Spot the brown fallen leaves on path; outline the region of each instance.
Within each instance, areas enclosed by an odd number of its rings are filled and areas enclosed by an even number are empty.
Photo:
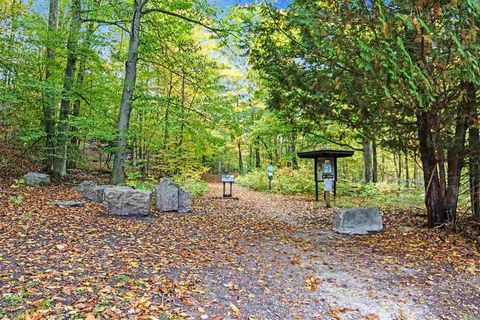
[[[210,193],[195,201],[193,214],[162,213],[154,212],[146,218],[122,218],[111,216],[98,204],[88,203],[83,208],[63,208],[52,205],[53,200],[80,200],[80,195],[69,187],[58,185],[38,188],[12,187],[11,181],[0,180],[0,189],[9,192],[0,195],[0,319],[65,319],[330,319],[334,316],[340,319],[387,319],[406,311],[435,319],[440,313],[451,317],[458,315],[480,315],[474,301],[478,296],[478,277],[479,255],[477,246],[456,234],[444,234],[438,230],[415,229],[405,232],[393,227],[387,219],[387,231],[373,236],[346,237],[330,233],[329,218],[331,214],[303,197],[290,197],[267,194],[236,188],[240,201],[213,199],[221,193],[219,185],[212,185]],[[461,299],[462,305],[454,308],[441,292],[448,290],[450,297]],[[460,277],[470,280],[471,287],[463,287],[464,282],[454,281]],[[428,308],[428,303],[440,305],[434,312]],[[378,303],[391,304],[390,308],[378,307]],[[12,196],[10,192],[18,193],[22,199]]]

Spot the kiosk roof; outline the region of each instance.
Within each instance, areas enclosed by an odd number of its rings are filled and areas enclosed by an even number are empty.
[[[324,149],[322,150],[311,151],[301,152],[297,153],[300,159],[301,158],[336,158],[349,157],[353,156],[354,152],[355,151],[345,150],[336,150]]]

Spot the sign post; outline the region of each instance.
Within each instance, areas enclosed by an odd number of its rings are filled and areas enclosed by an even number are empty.
[[[272,183],[273,177],[274,168],[272,163],[270,163],[267,169],[269,182],[269,189],[271,190]]]
[[[331,191],[336,198],[337,170],[337,158],[353,157],[354,151],[344,150],[336,150],[322,149],[322,150],[299,152],[298,155],[301,158],[314,159],[315,200],[318,201],[319,197],[318,182],[324,182],[324,198],[327,203],[327,207],[330,207]]]
[[[223,197],[226,198],[232,198],[233,192],[234,175],[230,175],[222,174],[221,179],[222,184],[223,182]],[[227,182],[229,185],[229,193],[227,193],[226,186]]]

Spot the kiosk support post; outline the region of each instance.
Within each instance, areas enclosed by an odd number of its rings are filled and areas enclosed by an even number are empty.
[[[316,158],[314,158],[314,171],[315,189],[315,201],[319,202],[318,189],[318,159]]]

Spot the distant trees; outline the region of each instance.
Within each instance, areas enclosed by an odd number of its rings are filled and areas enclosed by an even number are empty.
[[[462,169],[467,158],[471,160],[471,191],[476,190],[476,160],[471,154],[477,152],[476,133],[478,122],[478,87],[480,80],[478,37],[480,28],[479,3],[474,1],[378,1],[322,1],[312,2],[294,1],[286,11],[263,5],[248,9],[261,19],[254,19],[246,31],[250,33],[249,50],[250,61],[267,84],[271,106],[278,109],[296,110],[303,117],[320,123],[341,122],[363,138],[366,182],[372,178],[370,141],[375,141],[382,145],[398,150],[398,163],[408,163],[407,153],[419,154],[422,162],[425,184],[425,198],[429,226],[455,221]],[[478,207],[478,192],[472,192],[472,198],[472,207]],[[468,144],[466,138],[470,130],[472,140]],[[406,174],[408,179],[410,173],[406,165]]]
[[[226,144],[228,134],[218,134],[230,131],[229,121],[218,125],[220,118],[231,118],[230,100],[224,98],[225,89],[220,82],[220,75],[231,66],[214,61],[213,52],[222,49],[212,41],[212,33],[219,30],[207,31],[211,23],[207,18],[213,11],[193,1],[179,1],[169,4],[153,0],[145,1],[73,0],[66,2],[50,0],[47,15],[31,3],[11,1],[0,7],[0,52],[3,58],[0,62],[0,119],[11,124],[18,140],[17,146],[44,163],[45,170],[64,178],[70,166],[110,170],[113,164],[114,182],[125,182],[125,169],[133,176],[149,177],[163,175],[172,175],[191,171],[202,172],[204,162],[213,161],[213,150]]]

